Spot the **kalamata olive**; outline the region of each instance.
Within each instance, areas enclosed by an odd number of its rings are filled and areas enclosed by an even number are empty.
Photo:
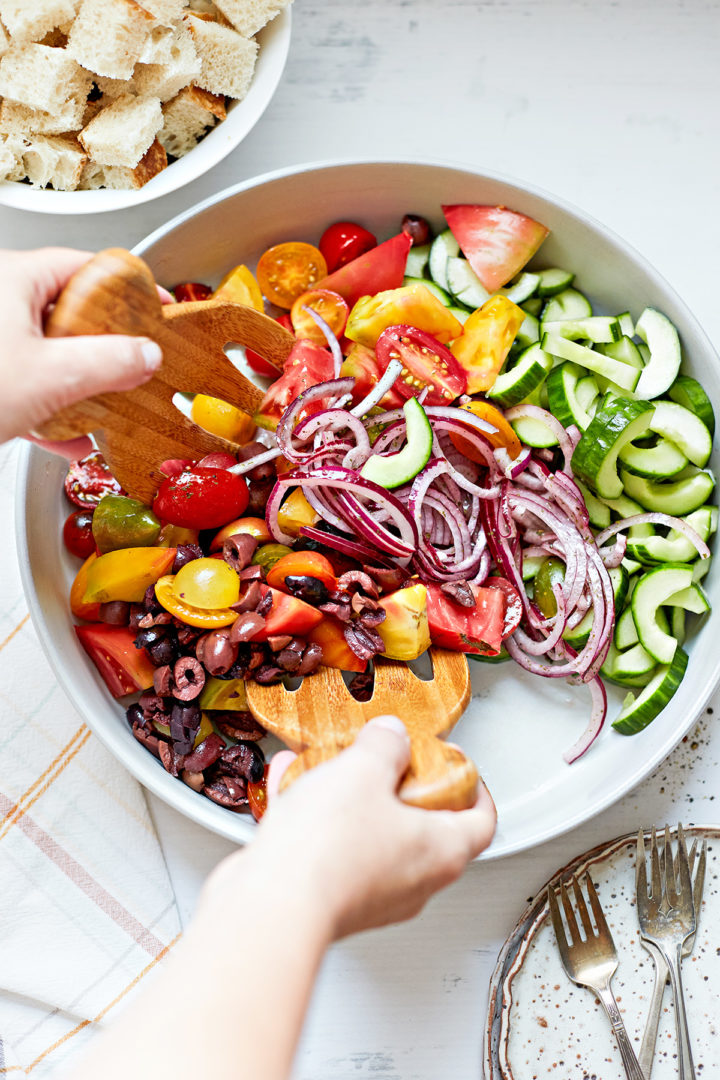
[[[164,626],[151,627],[139,629],[134,640],[135,647],[148,649],[161,640],[167,638],[167,632]]]
[[[316,643],[309,643],[306,647],[303,653],[300,665],[296,672],[296,675],[303,676],[313,673],[321,663],[323,658],[322,647]]]
[[[175,574],[184,566],[190,562],[203,557],[203,550],[196,544],[182,544],[177,547],[177,553],[172,568],[172,573]]]
[[[267,502],[272,490],[274,481],[274,476],[260,479],[256,479],[253,472],[247,480],[248,496],[248,504],[246,510],[247,514],[253,514],[259,516],[264,516]],[[264,465],[259,468],[265,468]]]
[[[565,564],[561,559],[551,556],[543,560],[534,581],[534,602],[546,618],[552,618],[557,612],[557,602],[553,590],[553,585],[560,583],[564,580],[565,572]]]
[[[183,755],[192,753],[195,738],[199,730],[202,718],[198,705],[194,702],[178,702],[173,705],[170,720],[170,731],[176,753]],[[195,771],[190,765],[191,771]]]
[[[148,653],[153,663],[159,666],[173,663],[177,654],[177,650],[172,640],[167,636],[162,638],[149,647]]]
[[[429,223],[424,217],[413,214],[405,214],[402,220],[401,227],[402,231],[410,236],[415,246],[419,246],[427,244],[431,238],[431,229]]]
[[[201,792],[204,785],[204,776],[202,772],[191,772],[184,768],[181,772],[180,776],[183,782],[196,792]]]
[[[134,723],[143,724],[144,722],[144,715],[142,707],[137,703],[128,706],[126,713],[126,717],[128,724],[132,727]]]
[[[238,645],[231,642],[229,628],[210,631],[198,640],[196,647],[196,657],[205,668],[209,674],[213,676],[222,675],[229,671],[237,659],[238,651]]]
[[[173,693],[176,699],[186,702],[191,701],[198,697],[205,685],[205,672],[199,661],[194,657],[182,657],[176,661],[173,670],[173,675],[175,686]]]
[[[260,442],[253,441],[240,448],[238,452],[238,459],[242,462],[264,453],[268,452],[268,447]],[[258,466],[245,476],[252,480],[264,480],[275,476],[275,467],[273,462],[269,461]]]
[[[123,601],[111,601],[100,605],[99,616],[100,620],[108,625],[121,626],[128,626],[130,615],[130,604]]]
[[[331,597],[324,583],[317,578],[307,575],[288,575],[285,579],[285,585],[293,595],[306,602],[315,605],[327,603]]]
[[[256,782],[263,777],[265,760],[262,749],[253,742],[246,742],[242,741],[223,750],[218,762],[218,775],[231,776]]]

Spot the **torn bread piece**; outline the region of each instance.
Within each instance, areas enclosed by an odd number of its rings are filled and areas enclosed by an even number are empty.
[[[201,62],[200,75],[194,80],[198,85],[214,94],[227,96],[242,100],[248,91],[253,76],[258,47],[255,41],[242,36],[234,30],[188,13],[183,18],[191,33]]]
[[[78,185],[81,190],[96,190],[102,188],[113,190],[124,190],[139,189],[167,166],[167,154],[157,138],[134,169],[118,166],[103,166],[91,161],[87,162]]]
[[[186,28],[181,27],[176,34],[171,49],[171,57],[167,64],[138,64],[135,69],[133,80],[134,92],[140,96],[150,96],[157,97],[164,102],[176,96],[180,90],[197,79],[201,71],[201,61],[198,55],[191,35]]]
[[[140,63],[148,64],[155,63],[168,63],[171,58],[171,52],[176,32],[174,27],[162,25],[157,25],[151,32],[145,43],[139,59]]]
[[[0,58],[9,50],[10,43],[8,35],[1,22],[0,24]]]
[[[95,74],[121,79],[129,79],[156,22],[152,14],[133,0],[84,0],[72,27],[68,43],[68,51],[84,67]]]
[[[33,108],[5,99],[0,106],[0,131],[7,134],[34,135],[38,134],[53,135],[76,131],[82,128],[87,106],[85,100],[78,98],[69,98],[60,111],[53,113]]]
[[[188,0],[143,0],[143,6],[160,22],[166,26],[173,26],[181,17],[187,5]]]
[[[163,115],[159,98],[141,98],[125,94],[103,108],[80,133],[79,138],[82,145],[92,160],[101,165],[116,165],[134,169],[150,147],[163,123]]]
[[[239,33],[246,37],[251,37],[256,33],[290,4],[293,0],[215,0],[216,5],[226,18]]]
[[[157,136],[169,155],[177,158],[182,157],[195,147],[199,139],[218,121],[226,118],[225,102],[223,97],[212,94],[196,86],[189,86],[184,89],[164,107],[164,125]]]
[[[73,0],[0,0],[0,18],[15,44],[24,44],[42,41],[50,32],[71,22],[75,18],[76,10]]]
[[[8,142],[0,136],[0,180],[7,179],[15,170],[18,158],[12,142]]]
[[[83,169],[87,161],[87,156],[74,135],[58,137],[36,136],[29,139],[29,145],[22,154],[23,164],[27,177],[34,186],[43,188],[51,185],[56,191],[74,191],[78,186]]]
[[[20,46],[13,45],[0,61],[0,96],[15,102],[52,113],[60,112],[69,98],[87,98],[93,79],[65,49],[53,48],[33,43]]]

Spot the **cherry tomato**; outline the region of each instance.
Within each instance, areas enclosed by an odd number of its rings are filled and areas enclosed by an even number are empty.
[[[327,228],[320,239],[319,247],[325,259],[330,273],[377,246],[377,240],[375,236],[362,226],[356,223],[344,221],[335,223]]]
[[[513,460],[519,455],[522,449],[521,443],[510,424],[505,418],[502,412],[488,402],[473,400],[466,405],[462,406],[474,415],[494,426],[497,432],[484,432],[484,436],[494,448],[504,447]],[[475,448],[460,435],[453,432],[450,436],[452,442],[467,458],[477,463],[485,465],[486,461]]]
[[[174,590],[174,575],[166,575],[158,580],[155,584],[155,595],[158,602],[163,608],[187,625],[202,628],[219,628],[231,625],[237,618],[237,612],[231,608],[219,609],[211,609],[192,606],[177,596]]]
[[[249,499],[247,484],[242,477],[223,469],[197,467],[178,476],[170,477],[163,481],[153,502],[153,509],[156,515],[164,521],[176,525],[198,529],[217,528],[243,513],[247,506]]]
[[[175,297],[176,302],[182,302],[201,301],[208,300],[212,295],[212,289],[207,285],[200,283],[185,283],[176,286],[172,291]]]
[[[336,337],[341,337],[347,323],[349,308],[345,300],[338,294],[330,290],[316,289],[305,293],[296,299],[291,310],[291,318],[296,338],[308,339],[320,345],[325,345],[327,340],[322,330],[304,308],[312,308],[327,324]]]
[[[280,307],[290,309],[297,297],[317,284],[327,273],[327,266],[324,258],[320,251],[312,245],[304,242],[287,242],[270,247],[261,257],[257,266],[257,278],[263,293],[268,300]]]
[[[105,494],[124,494],[122,487],[110,471],[102,455],[98,452],[93,452],[84,458],[71,463],[64,483],[65,492],[69,500],[77,506],[84,509],[94,509]]]
[[[223,527],[213,538],[209,547],[210,552],[217,552],[221,550],[225,539],[236,534],[245,533],[255,537],[261,545],[271,542],[272,538],[266,523],[265,519],[256,517],[245,517],[234,520]]]
[[[178,475],[192,467],[195,463],[192,459],[167,459],[159,465],[159,471],[167,477]]]
[[[190,464],[191,472],[198,468],[229,469],[238,463],[237,457],[227,452],[221,451],[216,451],[208,454],[196,462]]]
[[[277,561],[267,574],[267,584],[273,588],[289,591],[285,585],[285,578],[289,576],[305,576],[314,578],[322,582],[329,591],[337,589],[337,583],[332,565],[328,559],[319,552],[309,551],[297,551],[286,555]]]
[[[467,379],[465,371],[449,350],[430,334],[408,325],[395,325],[384,330],[378,339],[376,349],[377,358],[384,372],[392,358],[401,360],[404,369],[393,386],[406,398],[414,397],[426,386],[430,388],[424,400],[427,405],[448,405],[466,391]]]
[[[257,428],[249,414],[224,400],[204,394],[197,394],[193,400],[191,410],[191,419],[203,429],[229,441],[241,444],[251,441]]]
[[[79,510],[70,514],[64,523],[63,532],[63,539],[68,552],[82,559],[88,558],[95,550],[95,543],[92,531],[93,510]]]
[[[251,370],[262,377],[274,379],[278,378],[281,374],[282,370],[253,350],[246,347],[245,352],[246,361]],[[284,313],[275,319],[277,322],[292,333],[293,329],[291,318],[287,313]]]
[[[192,606],[212,610],[228,608],[239,600],[239,576],[226,562],[211,558],[199,558],[185,564],[176,574],[173,585],[174,592],[179,599]]]
[[[263,777],[257,781],[248,781],[247,786],[247,793],[250,809],[255,820],[259,822],[267,808],[268,799],[267,794],[267,782],[269,771],[269,765],[265,764]]]

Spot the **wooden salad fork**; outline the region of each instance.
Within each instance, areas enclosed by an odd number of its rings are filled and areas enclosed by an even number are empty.
[[[63,409],[38,429],[38,434],[49,440],[65,440],[92,433],[110,468],[128,494],[149,503],[163,477],[156,467],[167,458],[196,459],[214,451],[238,448],[204,431],[181,414],[172,401],[175,392],[202,393],[219,397],[251,413],[256,411],[264,395],[227,359],[224,349],[229,342],[247,346],[281,367],[294,342],[293,336],[273,319],[247,306],[224,301],[207,301],[162,305],[151,271],[142,260],[123,249],[108,249],[91,258],[69,281],[48,318],[45,329],[47,337],[115,333],[150,337],[163,349],[163,365],[150,381],[131,391],[103,394]]]
[[[379,658],[375,660],[374,692],[369,701],[359,702],[349,693],[339,669],[321,667],[317,673],[305,678],[297,690],[289,691],[281,684],[268,685],[246,682],[248,705],[257,720],[299,755],[283,776],[281,787],[286,787],[308,770],[333,757],[352,743],[359,730],[370,718],[387,713],[398,715],[406,725],[411,743],[411,762],[400,788],[400,796],[406,803],[428,809],[464,809],[473,806],[477,797],[478,773],[475,766],[458,747],[443,741],[439,737],[449,732],[464,710],[470,698],[470,679],[467,661],[463,654],[432,648],[429,652],[433,667],[433,680],[419,680],[404,662]]]

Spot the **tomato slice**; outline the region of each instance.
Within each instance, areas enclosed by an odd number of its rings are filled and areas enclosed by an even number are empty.
[[[449,404],[466,391],[467,379],[465,371],[450,351],[431,335],[408,325],[398,325],[386,328],[378,339],[376,353],[381,367],[384,372],[391,359],[400,359],[403,365],[403,371],[393,386],[405,398],[416,396],[426,385],[429,390],[424,400],[427,405]]]
[[[290,309],[298,296],[317,285],[327,274],[327,265],[321,252],[311,244],[293,241],[275,245],[264,252],[258,263],[256,273],[258,282],[263,293],[270,302],[280,307]]]
[[[475,608],[465,608],[455,603],[443,594],[439,585],[427,584],[427,609],[430,634],[433,644],[460,652],[482,655],[497,655],[501,648],[505,620],[506,596],[502,588],[472,587],[476,600]]]
[[[408,252],[412,244],[410,236],[405,233],[400,233],[343,266],[317,283],[319,288],[332,290],[343,296],[351,308],[361,296],[372,295],[378,292],[402,287]]]
[[[450,349],[467,372],[469,394],[487,390],[494,385],[519,329],[525,318],[525,312],[505,296],[500,295],[492,297],[468,317],[461,335],[452,342]]]
[[[340,372],[341,377],[351,376],[355,378],[355,385],[352,392],[353,404],[357,404],[367,396],[379,380],[383,372],[380,363],[374,350],[357,343],[351,343],[352,346],[343,362]],[[392,386],[380,403],[381,407],[388,409],[401,408],[405,398]]]
[[[488,442],[495,448],[505,447],[513,461],[521,452],[522,446],[510,423],[506,420],[502,412],[490,403],[478,400],[474,400],[461,407],[466,409],[474,415],[497,428],[497,432],[487,432],[483,433]],[[470,460],[480,464],[487,464],[475,448],[459,435],[451,433],[450,438],[457,449]]]
[[[328,289],[315,289],[304,293],[294,301],[291,311],[291,318],[294,331],[297,339],[307,339],[324,346],[327,340],[322,330],[305,309],[310,308],[318,314],[327,324],[336,337],[341,338],[348,320],[349,308],[342,296]]]
[[[367,667],[367,660],[361,660],[350,648],[345,639],[343,631],[343,624],[338,620],[330,616],[326,616],[307,636],[309,641],[321,645],[323,652],[322,662],[325,666],[337,668],[341,670],[357,672],[364,672]]]
[[[492,293],[505,284],[521,270],[538,249],[549,233],[547,228],[526,215],[498,206],[458,204],[442,206],[449,227],[483,286]]]
[[[268,390],[258,412],[254,417],[255,422],[260,426],[274,430],[280,418],[288,405],[306,389],[319,383],[334,378],[334,361],[329,351],[306,339],[296,341],[284,365],[283,374]],[[322,401],[310,403],[304,415],[310,415],[326,407]]]
[[[149,689],[153,684],[155,668],[144,649],[137,649],[134,644],[134,632],[127,627],[119,627],[100,624],[93,626],[76,626],[75,631],[82,646],[92,660],[114,697],[121,697],[139,690]]]
[[[208,300],[212,295],[212,289],[205,284],[193,282],[176,285],[172,290],[176,303]]]
[[[295,551],[281,557],[267,573],[267,585],[286,592],[285,579],[289,576],[307,576],[321,581],[329,591],[334,591],[337,587],[337,582],[332,564],[323,554],[309,550],[304,551]]]
[[[319,248],[325,258],[330,273],[343,266],[377,246],[377,240],[375,236],[361,225],[353,222],[343,221],[332,224],[326,229],[319,242]]]
[[[247,796],[251,812],[255,821],[260,821],[267,808],[268,801],[267,792],[267,781],[269,773],[269,765],[265,764],[262,778],[258,781],[248,781],[247,786]]]
[[[500,590],[505,595],[506,601],[505,616],[502,631],[503,640],[517,629],[520,624],[523,613],[523,606],[521,598],[516,588],[505,578],[498,576],[491,576],[484,584],[483,588]]]
[[[249,498],[247,484],[243,478],[225,469],[196,467],[177,476],[169,477],[161,483],[153,503],[153,509],[156,515],[164,521],[172,524],[196,529],[217,528],[243,513],[248,504]]]
[[[102,454],[98,452],[93,452],[82,459],[71,462],[64,483],[65,492],[69,500],[77,506],[84,509],[94,509],[105,494],[124,494],[122,487],[112,474]]]
[[[273,602],[270,610],[266,617],[265,627],[255,635],[252,640],[257,641],[265,641],[270,636],[287,634],[305,636],[326,617],[316,608],[294,597],[271,588]],[[263,596],[267,590],[267,586],[263,586]]]

